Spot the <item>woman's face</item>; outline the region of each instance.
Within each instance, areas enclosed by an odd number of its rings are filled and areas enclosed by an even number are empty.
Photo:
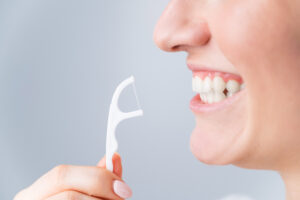
[[[183,51],[188,53],[187,62],[194,75],[194,90],[201,94],[201,97],[197,96],[191,101],[191,108],[196,118],[196,126],[191,137],[191,150],[198,159],[209,164],[232,164],[249,168],[280,169],[298,161],[296,159],[300,151],[300,1],[293,0],[172,0],[162,15],[155,29],[154,40],[161,49],[172,52]],[[247,86],[243,89],[239,89],[243,83]]]

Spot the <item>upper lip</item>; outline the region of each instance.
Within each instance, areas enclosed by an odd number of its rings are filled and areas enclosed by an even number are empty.
[[[197,64],[187,63],[188,68],[193,72],[202,71],[219,72],[234,74],[235,75],[239,76],[241,75],[235,72],[224,71],[222,68],[225,68],[221,66],[215,67],[217,66],[208,66],[204,64]]]
[[[188,68],[192,71],[216,71],[218,70],[211,68],[213,67],[209,67],[203,64],[198,65],[194,64],[189,64],[189,63],[187,64]]]

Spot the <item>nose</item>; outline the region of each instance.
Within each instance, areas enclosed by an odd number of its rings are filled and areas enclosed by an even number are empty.
[[[208,26],[207,22],[203,16],[201,16],[201,11],[198,6],[193,5],[193,2],[197,2],[199,0],[192,1],[186,2],[188,1],[176,0],[172,0],[168,5],[159,20],[155,28],[154,34],[153,38],[157,46],[161,49],[168,52],[185,51],[192,47],[202,46],[208,43],[210,39],[211,35]]]

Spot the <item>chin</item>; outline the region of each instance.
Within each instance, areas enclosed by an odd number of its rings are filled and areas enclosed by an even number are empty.
[[[239,163],[247,157],[251,145],[249,145],[249,138],[241,125],[242,124],[238,124],[233,125],[233,123],[227,124],[220,124],[216,125],[213,123],[209,124],[209,121],[198,118],[196,126],[192,133],[190,140],[190,147],[191,151],[196,158],[200,161],[206,164],[213,165],[223,165],[234,164]],[[239,121],[241,123],[242,119],[241,118],[235,122]]]

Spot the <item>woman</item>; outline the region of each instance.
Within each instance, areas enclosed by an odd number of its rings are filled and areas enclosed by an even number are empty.
[[[191,148],[194,155],[201,161],[209,164],[220,165],[232,164],[244,168],[277,170],[286,184],[286,200],[300,200],[300,86],[300,1],[292,0],[184,0],[172,0],[164,12],[157,25],[154,35],[155,42],[162,50],[171,52],[184,51],[188,53],[187,64],[189,68],[193,73],[193,90],[199,93],[191,102],[191,108],[195,115],[197,123],[191,138]],[[30,199],[84,199],[88,200],[97,199],[116,199],[129,198],[131,194],[130,188],[121,180],[122,170],[120,157],[115,155],[114,160],[116,167],[113,174],[105,170],[103,159],[97,167],[60,166],[55,168],[43,176],[32,185],[18,193],[15,200]]]

